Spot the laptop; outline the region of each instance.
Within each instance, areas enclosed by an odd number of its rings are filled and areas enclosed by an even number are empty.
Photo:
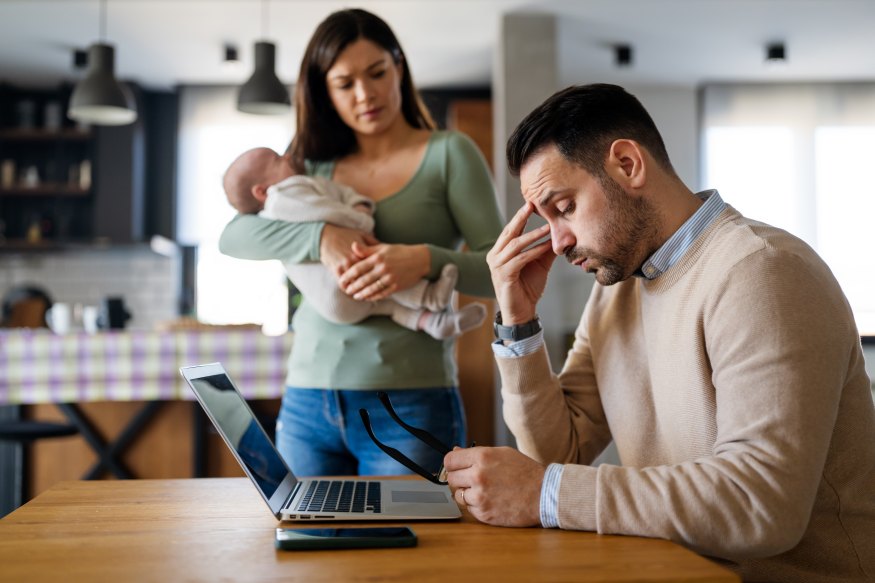
[[[286,464],[220,362],[195,366],[181,367],[180,371],[218,432],[277,519],[287,521],[368,521],[391,520],[447,520],[462,517],[448,486],[420,480],[376,480],[363,477],[297,479]]]

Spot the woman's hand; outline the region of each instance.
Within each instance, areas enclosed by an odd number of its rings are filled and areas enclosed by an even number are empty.
[[[325,224],[322,233],[320,243],[320,261],[338,278],[361,258],[353,252],[353,245],[371,245],[379,243],[372,235],[353,229],[344,228],[329,224]]]
[[[409,288],[426,275],[430,268],[431,256],[427,245],[380,244],[361,244],[354,241],[352,248],[357,261],[343,273],[339,279],[339,285],[343,291],[357,300],[374,301],[383,299],[396,291]]]

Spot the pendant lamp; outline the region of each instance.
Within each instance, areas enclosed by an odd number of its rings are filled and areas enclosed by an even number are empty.
[[[88,52],[88,67],[85,78],[76,85],[72,94],[67,114],[70,119],[82,123],[112,126],[130,124],[138,118],[130,93],[116,81],[114,74],[114,47],[98,41],[90,46]],[[101,12],[100,35],[103,40],[105,33],[105,0],[101,0]]]
[[[265,115],[278,115],[288,113],[291,107],[289,92],[275,74],[275,66],[276,46],[272,43],[265,41],[255,42],[255,69],[251,77],[240,89],[238,96],[237,109],[242,112]],[[263,33],[266,29],[267,22],[266,11],[266,0],[262,1],[263,14]]]

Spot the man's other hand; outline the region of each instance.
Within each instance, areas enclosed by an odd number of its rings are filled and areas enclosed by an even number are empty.
[[[464,449],[457,447],[445,456],[444,461],[448,481],[457,502],[465,506],[474,517],[485,523],[498,526],[530,527],[540,525],[540,493],[546,467],[514,449],[507,447],[476,447]]]

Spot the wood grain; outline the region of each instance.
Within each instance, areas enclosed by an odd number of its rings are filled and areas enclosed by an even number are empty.
[[[416,548],[319,551],[276,551],[272,541],[278,524],[247,479],[219,478],[211,479],[62,482],[0,521],[0,581],[145,581],[400,581],[451,582],[478,581],[607,581],[738,582],[735,574],[669,541],[544,529],[511,529],[486,526],[465,515],[461,521],[411,523],[420,541]]]

